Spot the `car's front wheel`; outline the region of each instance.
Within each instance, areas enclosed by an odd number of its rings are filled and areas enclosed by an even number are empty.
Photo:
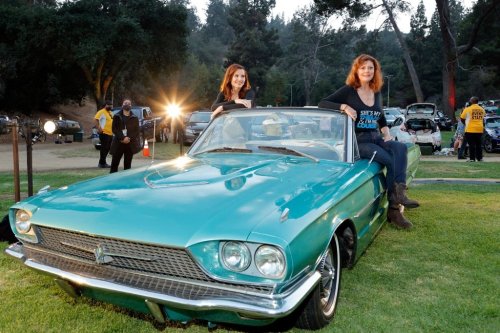
[[[334,235],[332,242],[324,257],[320,266],[321,280],[305,301],[305,306],[296,323],[296,327],[313,330],[321,328],[329,324],[333,318],[336,308],[340,289],[341,267],[341,256],[339,242],[337,235]]]
[[[492,153],[493,151],[493,145],[490,137],[486,136],[488,137],[485,137],[483,145],[484,149],[487,153]]]

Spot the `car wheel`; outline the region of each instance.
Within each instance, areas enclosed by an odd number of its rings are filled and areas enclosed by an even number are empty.
[[[493,145],[490,137],[485,137],[483,145],[484,149],[487,153],[492,153],[493,151]]]
[[[305,301],[303,310],[295,325],[300,328],[313,330],[322,328],[330,323],[334,315],[338,299],[340,289],[341,267],[341,252],[337,235],[334,234],[332,242],[319,268],[321,275],[320,281],[316,287]]]

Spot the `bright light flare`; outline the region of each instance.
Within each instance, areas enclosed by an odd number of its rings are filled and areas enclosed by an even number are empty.
[[[175,118],[179,117],[181,114],[181,109],[179,105],[175,104],[171,104],[166,107],[166,109],[167,113],[170,117]]]
[[[55,131],[57,126],[56,126],[55,122],[54,122],[50,120],[46,122],[45,121],[44,127],[44,131],[49,134],[53,134]]]

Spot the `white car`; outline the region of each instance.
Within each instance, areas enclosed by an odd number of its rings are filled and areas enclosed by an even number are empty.
[[[390,129],[390,134],[396,140],[404,143],[408,142],[418,144],[421,148],[423,154],[430,151],[430,153],[441,150],[441,144],[442,140],[439,126],[435,123],[434,119],[437,114],[437,108],[435,104],[431,103],[415,103],[407,106],[405,114],[406,120],[400,119],[396,119]]]
[[[385,108],[383,109],[384,113],[387,123],[388,127],[392,127],[396,119],[401,118],[403,121],[404,123],[405,117],[402,112],[401,114],[400,108],[396,107],[392,107],[388,108]]]

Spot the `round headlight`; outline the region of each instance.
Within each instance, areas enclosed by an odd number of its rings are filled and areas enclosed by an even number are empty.
[[[16,213],[16,218],[15,223],[16,229],[19,233],[24,234],[29,232],[31,228],[31,225],[30,220],[31,216],[27,211],[23,210],[18,210]]]
[[[267,277],[272,278],[278,278],[282,277],[285,271],[285,260],[284,256],[280,250],[274,247],[266,245],[262,245],[264,246],[259,247],[255,254],[255,264],[260,273]]]
[[[224,264],[228,269],[239,272],[243,271],[248,268],[251,262],[251,254],[248,248],[245,244],[237,242],[229,242],[223,245],[222,252],[222,260]]]

